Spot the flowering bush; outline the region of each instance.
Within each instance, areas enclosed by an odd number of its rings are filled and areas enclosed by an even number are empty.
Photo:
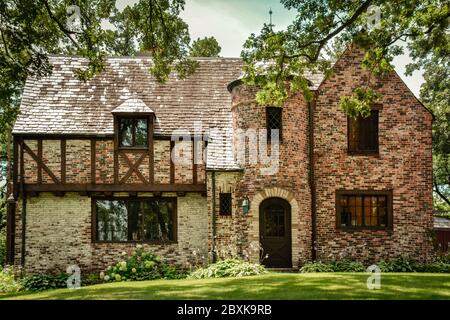
[[[191,273],[188,277],[192,279],[211,278],[236,277],[248,276],[257,275],[263,274],[267,272],[265,268],[261,265],[256,263],[252,263],[236,259],[229,259],[225,260],[221,260],[204,268],[199,268]]]
[[[0,269],[0,293],[12,293],[17,292],[22,290],[22,286],[20,282],[18,281],[17,280],[17,276],[14,271],[13,269],[6,267],[4,269]]]
[[[182,273],[178,272],[175,267],[169,265],[161,261],[160,257],[151,252],[145,251],[141,245],[137,245],[135,251],[131,256],[127,256],[125,252],[123,255],[125,259],[112,266],[109,266],[106,270],[100,273],[100,277],[104,282],[125,281],[135,281],[159,279],[179,279],[186,276]]]

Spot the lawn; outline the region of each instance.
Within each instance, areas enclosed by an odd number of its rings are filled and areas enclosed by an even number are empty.
[[[80,289],[60,289],[31,294],[21,294],[2,298],[19,299],[450,299],[450,274],[396,273],[382,274],[380,290],[368,290],[366,286],[367,273],[325,273],[305,274],[283,273],[272,273],[264,275],[252,277],[193,280],[162,280],[135,282],[125,282],[113,283],[84,287]]]

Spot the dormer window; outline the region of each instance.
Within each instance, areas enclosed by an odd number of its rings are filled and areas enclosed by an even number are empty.
[[[119,118],[119,147],[148,147],[148,118]]]
[[[130,148],[143,149],[152,148],[152,140],[154,120],[155,115],[153,110],[146,105],[141,99],[128,99],[112,111],[114,119],[114,125],[115,143],[117,147],[125,149]]]

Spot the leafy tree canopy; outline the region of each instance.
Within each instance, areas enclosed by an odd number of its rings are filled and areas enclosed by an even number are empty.
[[[217,41],[214,37],[206,37],[202,38],[199,38],[193,42],[192,46],[190,50],[190,56],[195,57],[218,57],[221,51],[221,47]]]
[[[432,58],[439,60],[449,57],[449,36],[448,29],[450,13],[449,2],[442,0],[355,0],[351,1],[329,0],[280,0],[286,8],[297,12],[296,19],[283,31],[274,31],[271,25],[265,24],[259,35],[252,34],[245,43],[241,55],[245,62],[246,83],[261,86],[255,100],[262,105],[282,106],[289,93],[302,90],[309,99],[308,82],[303,75],[306,70],[317,70],[329,75],[331,64],[330,58],[336,58],[335,52],[341,52],[347,42],[353,42],[368,51],[362,65],[375,76],[380,76],[392,70],[391,62],[394,57],[404,52],[398,40],[405,41],[414,62],[407,67],[409,73],[423,66]],[[356,89],[353,96],[341,98],[341,107],[350,115],[367,115],[370,110],[370,105],[380,96],[367,85]]]
[[[435,120],[433,126],[433,174],[435,198],[435,207],[442,210],[450,211],[450,56],[445,59],[433,59],[426,63],[424,75],[425,82],[421,88],[421,98],[425,105],[435,114]]]

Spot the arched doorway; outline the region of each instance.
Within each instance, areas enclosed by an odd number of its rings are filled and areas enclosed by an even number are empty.
[[[264,256],[269,255],[261,262],[266,266],[272,268],[292,268],[292,252],[291,219],[291,207],[288,201],[281,198],[269,198],[262,201],[259,208],[260,224],[260,241],[263,251]]]

